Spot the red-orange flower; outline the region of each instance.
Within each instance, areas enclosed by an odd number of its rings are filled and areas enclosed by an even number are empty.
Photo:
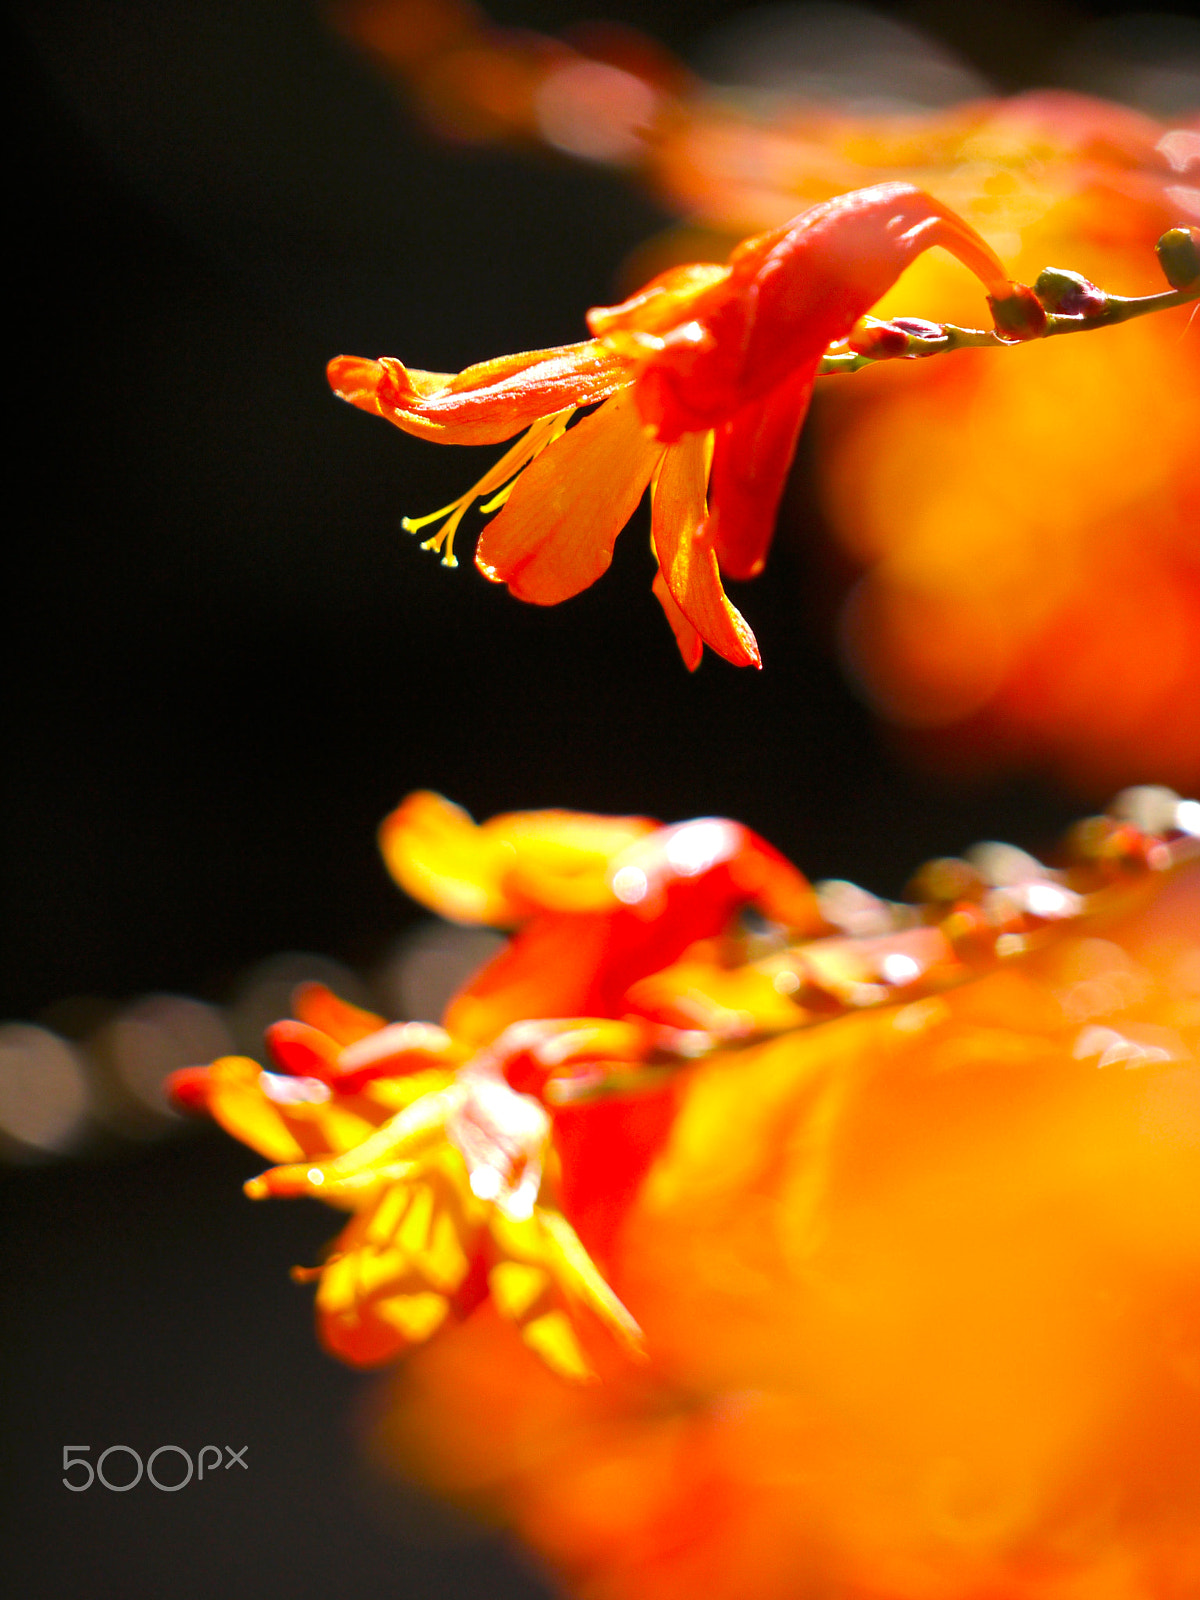
[[[520,925],[513,942],[454,997],[441,1027],[419,1022],[390,1024],[310,984],[295,996],[296,1020],[279,1021],[266,1031],[274,1071],[237,1056],[176,1075],[175,1094],[278,1164],[246,1186],[251,1197],[310,1195],[353,1214],[323,1266],[300,1274],[318,1279],[318,1326],[327,1349],[358,1366],[390,1360],[488,1297],[553,1371],[578,1380],[592,1375],[588,1325],[598,1323],[629,1351],[640,1350],[641,1332],[592,1260],[563,1209],[561,1165],[553,1134],[554,1083],[637,1077],[648,1060],[677,1061],[708,1042],[690,1022],[657,1021],[664,999],[656,992],[639,1006],[638,983],[672,965],[689,948],[724,931],[740,909],[750,904],[800,935],[822,926],[814,896],[802,877],[769,846],[735,823],[711,819],[664,829],[642,818],[607,819],[551,811],[496,818],[481,828],[437,795],[414,794],[384,825],[384,853],[403,884],[433,906],[462,920]]]
[[[181,1090],[279,1165],[249,1185],[251,1194],[312,1194],[353,1213],[317,1278],[322,1338],[346,1360],[377,1364],[412,1348],[390,1442],[432,1485],[497,1510],[588,1600],[779,1600],[809,1591],[855,1600],[1191,1600],[1200,1572],[1200,939],[1200,804],[1151,789],[1075,829],[1060,870],[996,843],[921,869],[911,905],[890,905],[844,883],[812,887],[762,840],[721,818],[675,825],[549,812],[502,816],[481,827],[436,795],[414,795],[384,824],[384,852],[402,882],[443,913],[517,927],[514,938],[433,1024],[386,1024],[311,986],[298,996],[299,1019],[268,1030],[275,1071],[235,1058],[182,1076]]]
[[[1111,817],[1081,827],[1066,871],[1049,871],[1018,850],[993,845],[922,870],[919,906],[893,908],[834,884],[819,892],[828,914],[873,931],[796,943],[748,961],[709,945],[637,987],[638,1003],[751,1014],[761,1031],[704,1057],[678,1075],[675,1111],[650,1167],[625,1187],[603,1233],[608,1271],[645,1331],[649,1364],[609,1361],[603,1386],[569,1389],[540,1368],[486,1306],[415,1356],[393,1388],[380,1444],[429,1486],[503,1518],[578,1600],[794,1600],[1192,1600],[1200,1579],[1200,863],[1178,827],[1200,831],[1200,807],[1158,793],[1122,810],[1158,811],[1158,837]],[[576,1197],[605,1182],[644,1132],[609,1103],[557,1118],[567,1206],[586,1240],[596,1236]],[[769,992],[793,1013],[771,1033],[763,1007]]]
[[[453,376],[407,370],[397,359],[335,358],[329,380],[339,396],[417,435],[449,443],[490,443],[529,431],[469,492],[435,515],[406,523],[410,530],[441,519],[443,528],[427,542],[453,564],[453,538],[462,514],[475,499],[490,496],[483,511],[501,510],[480,536],[475,562],[484,574],[534,604],[554,604],[581,591],[608,569],[616,537],[651,486],[653,547],[660,567],[654,586],[689,667],[697,666],[705,643],[736,665],[760,664],[754,635],[724,593],[720,577],[750,578],[763,568],[777,508],[820,362],[830,344],[843,339],[914,258],[936,244],[950,250],[980,278],[993,298],[1005,298],[1012,286],[992,249],[949,208],[908,183],[887,183],[825,201],[783,226],[739,244],[725,266],[694,264],[670,269],[618,306],[590,311],[591,341],[492,360]],[[576,410],[599,402],[598,409],[567,430]]]

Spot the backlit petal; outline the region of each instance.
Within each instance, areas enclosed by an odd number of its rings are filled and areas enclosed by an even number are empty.
[[[700,665],[703,655],[703,641],[695,628],[683,613],[673,599],[660,569],[653,580],[652,591],[659,602],[673,633],[682,658],[687,669],[694,672]]]
[[[618,330],[628,330],[651,334],[663,333],[695,314],[696,301],[709,289],[728,278],[730,268],[704,263],[690,263],[673,267],[658,275],[632,296],[616,306],[592,308],[587,314],[588,327],[598,339]]]
[[[705,496],[708,461],[708,435],[694,433],[667,449],[655,484],[653,508],[652,535],[663,578],[672,598],[706,644],[735,665],[762,665],[752,631],[724,594],[707,522]]]
[[[382,849],[393,876],[410,895],[452,920],[502,926],[521,920],[536,910],[582,911],[611,908],[614,899],[607,877],[610,858],[637,838],[655,830],[656,822],[643,817],[605,817],[566,811],[517,812],[500,815],[479,826],[460,808],[431,792],[413,794],[384,821],[380,835]]]
[[[774,530],[778,507],[795,453],[798,436],[809,406],[816,368],[808,365],[767,396],[746,405],[716,431],[710,490],[713,546],[719,568],[726,576],[742,581],[761,573]]]
[[[474,444],[496,443],[519,433],[541,418],[572,405],[586,405],[608,397],[631,378],[630,364],[623,358],[592,340],[578,344],[515,354],[476,364],[453,376],[412,371],[394,358],[368,359],[343,355],[329,362],[328,378],[336,394],[362,409],[378,413],[405,431],[443,443]]]
[[[526,911],[543,910],[582,912],[612,908],[614,898],[609,879],[610,858],[634,840],[654,831],[658,824],[645,817],[607,817],[568,811],[516,812],[490,819],[484,826],[489,834],[511,843],[516,854],[505,883],[510,898]]]
[[[660,446],[646,437],[631,391],[626,387],[543,452],[522,475],[502,512],[482,531],[475,563],[488,579],[506,583],[512,593],[533,603],[549,605],[567,599],[592,584],[609,566],[615,539],[635,511],[662,451]]]
[[[390,873],[407,893],[442,916],[458,922],[502,926],[515,919],[516,910],[504,890],[504,878],[514,859],[514,849],[501,838],[478,827],[464,809],[427,790],[411,795],[386,818],[380,829],[380,846]]]

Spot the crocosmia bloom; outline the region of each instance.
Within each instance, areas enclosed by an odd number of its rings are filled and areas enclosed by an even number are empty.
[[[659,570],[654,586],[689,668],[698,665],[704,643],[736,665],[760,664],[755,637],[725,595],[720,576],[747,579],[761,570],[817,370],[830,344],[844,339],[916,256],[938,244],[957,256],[1001,302],[1013,287],[993,250],[949,208],[908,183],[892,182],[840,196],[736,247],[726,265],[690,264],[665,271],[620,305],[589,312],[590,341],[491,360],[452,376],[410,370],[393,358],[339,357],[329,364],[330,383],[341,397],[413,434],[447,443],[489,444],[528,431],[482,479],[448,508],[407,525],[443,524],[427,543],[452,564],[454,537],[464,512],[477,498],[498,515],[484,528],[475,553],[479,569],[522,599],[549,606],[578,593],[608,569],[616,537],[651,487],[652,539]],[[596,408],[568,427],[578,410]]]
[[[943,360],[885,364],[848,382],[823,383],[814,466],[840,571],[857,575],[838,628],[847,668],[882,717],[903,730],[903,747],[951,768],[1044,765],[1089,792],[1102,793],[1151,772],[1190,788],[1200,779],[1200,334],[1187,309],[1134,321],[1102,338],[1041,340],[1014,361],[979,349]],[[634,279],[784,222],[802,206],[896,179],[918,184],[978,229],[1018,280],[1057,262],[1117,294],[1149,294],[1163,287],[1152,250],[1164,229],[1200,223],[1200,107],[1180,108],[1169,124],[1124,105],[1059,90],[971,100],[937,110],[713,89],[649,39],[604,29],[562,40],[490,26],[477,7],[425,0],[367,0],[340,8],[341,26],[415,93],[417,106],[440,129],[464,137],[508,137],[631,167],[684,225],[637,251]],[[973,287],[944,255],[926,253],[876,313],[975,323]],[[768,47],[780,20],[763,11],[761,42]],[[820,13],[812,13],[813,38],[828,48]]]
[[[441,912],[512,928],[512,940],[432,1022],[386,1023],[310,985],[268,1036],[270,1070],[239,1057],[180,1075],[176,1090],[278,1164],[247,1187],[252,1195],[313,1194],[352,1214],[316,1276],[319,1324],[329,1349],[360,1365],[409,1353],[380,1426],[383,1451],[430,1486],[509,1522],[569,1592],[589,1600],[794,1600],[1191,1600],[1200,1573],[1200,803],[1143,788],[1072,830],[1055,867],[998,842],[925,864],[900,904],[839,881],[812,886],[765,842],[725,818],[674,825],[555,812],[509,814],[481,826],[438,796],[414,795],[384,824],[383,848],[400,881]]]
[[[635,1014],[630,992],[698,941],[719,935],[741,908],[752,907],[800,933],[821,926],[816,900],[805,880],[769,846],[735,823],[715,819],[664,829],[644,819],[610,819],[555,812],[500,817],[481,828],[438,796],[418,793],[384,823],[384,851],[401,881],[435,908],[464,920],[518,924],[512,943],[454,998],[441,1025],[390,1023],[310,984],[296,995],[296,1015],[266,1032],[273,1070],[236,1056],[176,1075],[174,1093],[278,1164],[246,1186],[251,1197],[311,1195],[353,1214],[323,1266],[300,1274],[318,1278],[317,1311],[322,1340],[331,1351],[360,1366],[390,1359],[488,1296],[547,1364],[571,1378],[590,1377],[587,1333],[604,1329],[630,1352],[641,1350],[641,1330],[595,1266],[559,1203],[560,1169],[546,1090],[558,1074],[595,1079],[597,1058],[622,1075],[660,1057],[671,1062],[694,1051],[703,1036]]]

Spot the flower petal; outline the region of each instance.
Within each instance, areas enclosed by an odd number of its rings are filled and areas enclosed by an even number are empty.
[[[815,364],[800,368],[790,379],[766,396],[742,407],[716,433],[710,490],[713,549],[721,572],[736,580],[752,579],[762,571],[773,534],[779,505],[795,452],[797,440],[810,402],[816,371]]]
[[[749,399],[785,381],[799,364],[818,359],[828,344],[848,335],[855,322],[880,299],[915,258],[935,245],[946,249],[974,273],[991,295],[1005,295],[1011,289],[1005,268],[985,241],[949,207],[908,182],[883,183],[823,202],[800,215],[786,228],[745,243],[733,256],[731,286],[756,289],[754,315],[745,346],[743,387]]]
[[[704,263],[688,263],[667,269],[622,303],[608,307],[593,307],[587,314],[588,327],[598,339],[618,330],[656,335],[668,330],[692,316],[697,301],[705,292],[729,277],[730,267]]]
[[[608,397],[631,378],[629,361],[593,340],[577,344],[506,356],[471,366],[454,376],[410,370],[395,358],[370,359],[348,356],[335,357],[327,367],[329,381],[337,395],[360,408],[377,413],[409,433],[443,443],[474,444],[496,443],[524,430],[540,418],[570,406],[590,404]]]
[[[723,592],[705,506],[709,435],[694,432],[666,450],[654,487],[652,535],[665,585],[680,610],[707,645],[735,665],[762,665],[753,632]]]
[[[398,884],[413,898],[448,919],[463,923],[502,926],[516,919],[516,910],[505,893],[504,878],[515,857],[511,845],[478,827],[466,811],[429,790],[410,795],[380,826],[379,842],[386,865]]]
[[[293,995],[293,1007],[297,1019],[326,1034],[340,1046],[345,1047],[385,1027],[384,1018],[341,999],[322,983],[309,981],[301,984]]]
[[[461,922],[508,926],[539,910],[584,911],[612,908],[613,896],[607,874],[612,856],[659,825],[644,817],[611,817],[556,810],[502,814],[478,826],[463,809],[427,790],[410,796],[383,823],[379,839],[390,872],[408,893],[443,916]]]
[[[698,669],[703,656],[703,641],[695,628],[679,608],[671,595],[660,569],[653,580],[652,591],[659,602],[673,633],[682,658],[687,669],[692,672]]]
[[[634,513],[663,449],[646,437],[631,389],[627,386],[541,454],[525,471],[501,513],[483,529],[476,552],[476,565],[490,580],[505,583],[516,597],[548,606],[574,596],[599,578],[609,566],[616,537]]]

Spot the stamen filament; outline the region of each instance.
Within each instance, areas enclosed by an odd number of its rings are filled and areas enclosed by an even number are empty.
[[[418,518],[402,517],[401,525],[404,531],[414,533],[428,525],[447,518],[443,527],[423,543],[420,548],[437,552],[444,550],[442,565],[453,569],[458,564],[453,552],[454,537],[466,511],[475,500],[496,490],[501,491],[480,508],[485,515],[500,508],[511,493],[520,472],[539,454],[562,435],[577,407],[571,406],[539,419],[471,489],[445,507]]]

